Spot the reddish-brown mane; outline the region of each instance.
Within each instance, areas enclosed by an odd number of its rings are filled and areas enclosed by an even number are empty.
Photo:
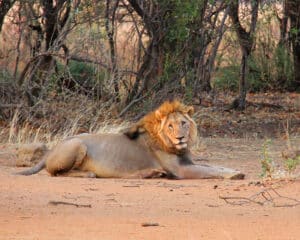
[[[194,142],[197,135],[197,130],[195,122],[190,118],[194,112],[193,106],[187,106],[176,100],[172,101],[166,101],[155,110],[151,112],[146,115],[134,126],[127,132],[125,134],[130,137],[131,136],[138,136],[139,133],[146,132],[149,134],[151,142],[166,152],[173,153],[177,154],[177,150],[172,147],[166,146],[165,142],[162,138],[161,133],[163,120],[168,117],[169,114],[174,113],[182,113],[191,123],[190,131],[189,136],[190,137],[189,141],[190,145]]]

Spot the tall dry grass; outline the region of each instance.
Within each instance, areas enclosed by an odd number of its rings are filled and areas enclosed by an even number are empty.
[[[99,102],[92,100],[86,96],[82,95],[65,95],[64,97],[58,96],[51,99],[44,100],[39,103],[38,110],[29,109],[24,107],[17,108],[8,124],[0,127],[0,143],[18,144],[36,142],[43,142],[50,146],[67,137],[83,133],[114,133],[119,132],[128,126],[128,122],[116,118],[110,109],[112,105],[108,102]]]

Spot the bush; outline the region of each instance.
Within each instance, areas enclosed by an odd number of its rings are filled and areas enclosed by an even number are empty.
[[[59,87],[65,87],[73,91],[77,91],[86,94],[96,96],[97,98],[101,97],[105,83],[104,82],[109,76],[107,72],[97,69],[94,65],[82,62],[74,61],[70,61],[67,67],[62,65],[63,64],[58,64],[59,75],[61,76],[58,83]]]
[[[295,89],[295,85],[293,81],[293,65],[291,57],[287,50],[283,46],[279,46],[270,53],[271,57],[265,51],[261,49],[257,49],[249,59],[249,72],[246,77],[247,79],[247,87],[250,92],[257,92],[271,90],[298,90],[300,89]],[[239,86],[239,76],[240,66],[233,63],[233,64],[219,69],[213,82],[213,86],[218,89],[225,90],[237,91]]]
[[[2,69],[0,69],[0,101],[3,103],[7,102],[8,103],[15,102],[13,101],[16,97],[16,84],[14,83],[14,79],[12,75],[7,71]]]
[[[223,90],[237,91],[239,86],[239,66],[235,65],[231,65],[226,67],[220,68],[216,74],[216,76],[213,81],[213,86],[218,89]]]
[[[67,67],[60,65],[59,66],[60,71],[58,72],[63,72],[64,74],[64,78],[73,81],[72,86],[76,85],[83,86],[92,85],[96,76],[95,72],[96,72],[94,67],[92,65],[81,62],[74,61],[70,61]]]
[[[279,45],[273,49],[269,49],[269,54],[265,49],[259,48],[255,51],[250,59],[249,63],[249,67],[250,71],[248,77],[250,85],[250,90],[254,92],[260,91],[273,90],[296,90],[292,89],[293,83],[293,65],[291,57],[288,51],[283,46]]]
[[[260,10],[263,14],[263,18],[259,19],[256,29],[255,38],[255,44],[251,55],[248,62],[249,64],[249,72],[246,77],[248,90],[252,92],[275,90],[284,91],[286,90],[291,91],[300,90],[299,85],[294,80],[293,59],[289,47],[279,43],[278,34],[274,31],[275,27],[279,27],[277,16],[274,12],[273,8],[268,4],[264,4]],[[224,52],[219,53],[219,63],[215,65],[222,66],[218,68],[215,74],[214,85],[215,87],[223,90],[229,90],[238,91],[238,85],[241,57],[241,51],[235,34],[229,30],[223,37],[224,46],[228,46]]]

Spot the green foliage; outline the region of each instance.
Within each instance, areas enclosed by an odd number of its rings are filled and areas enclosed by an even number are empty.
[[[72,79],[76,85],[83,86],[92,86],[97,83],[97,78],[104,78],[104,74],[96,70],[98,69],[91,64],[89,64],[82,62],[74,61],[70,61],[68,65],[69,66],[66,66],[59,64],[58,65],[59,72],[64,74],[64,78],[67,79]]]
[[[290,29],[290,35],[291,33],[293,37],[297,37],[299,33],[299,29],[298,29],[294,27]]]
[[[300,156],[298,156],[294,158],[287,158],[284,162],[284,166],[286,171],[290,174],[294,171],[295,171],[296,167],[300,164]]]
[[[190,30],[191,25],[196,19],[200,17],[201,12],[200,10],[202,5],[201,1],[186,1],[176,0],[174,1],[163,1],[168,4],[165,6],[169,8],[171,3],[173,7],[173,10],[168,12],[166,18],[169,23],[169,27],[166,33],[166,39],[171,43],[177,42],[177,44],[184,42],[189,38],[191,29]]]
[[[100,98],[106,91],[105,86],[105,80],[109,78],[109,74],[105,71],[101,69],[99,69],[94,65],[82,62],[74,61],[70,61],[68,65],[66,66],[58,63],[58,75],[53,76],[53,87],[55,88],[59,87],[58,89],[66,88],[78,92],[83,93],[86,95],[92,96],[96,98]]]
[[[261,165],[262,172],[261,173],[261,177],[272,179],[274,176],[276,172],[277,175],[281,171],[279,167],[275,167],[274,159],[270,156],[269,151],[270,144],[272,143],[270,139],[269,139],[264,142],[262,146]],[[297,167],[300,163],[300,156],[295,156],[294,158],[290,157],[284,159],[283,166],[285,170],[285,176],[284,174],[285,177],[287,172],[290,176],[293,171],[295,171]]]
[[[278,39],[277,32],[273,30],[278,26],[277,14],[275,14],[272,6],[267,4],[263,4],[260,9],[263,15],[257,23],[255,38],[255,44],[251,55],[248,60],[248,64],[249,70],[246,76],[247,82],[247,87],[248,91],[255,92],[274,90],[284,91],[285,90],[296,90],[297,86],[294,81],[293,59],[289,49],[283,44],[278,43]],[[223,38],[224,46],[228,45],[229,46],[220,59],[220,67],[215,74],[214,85],[217,89],[238,91],[239,70],[241,55],[240,48],[236,48],[239,44],[235,35],[233,32],[227,31]]]
[[[13,76],[7,71],[3,69],[0,69],[0,103],[10,102],[14,102],[18,97],[16,94],[17,87],[14,80]],[[0,118],[2,117],[1,114],[1,108],[0,111]]]
[[[291,57],[289,53],[284,46],[278,45],[271,49],[263,49],[262,50],[263,46],[253,53],[249,61],[249,67],[250,71],[248,77],[249,83],[249,90],[255,92],[259,91],[272,90],[280,90],[289,89],[292,83],[293,77],[293,66]]]
[[[69,71],[71,76],[76,82],[81,83],[87,82],[91,82],[94,80],[95,76],[95,68],[91,65],[81,62],[74,61],[70,61],[69,65],[68,63]]]
[[[160,1],[160,6],[165,12],[163,23],[164,27],[164,39],[162,42],[162,49],[164,52],[164,65],[163,74],[161,78],[161,83],[180,78],[182,73],[190,70],[193,55],[192,53],[199,45],[200,42],[198,34],[193,33],[198,30],[201,23],[202,13],[203,1],[194,0],[192,1],[170,0]]]
[[[8,70],[4,69],[0,69],[0,82],[1,84],[6,83],[11,83],[13,79],[13,77]]]
[[[177,72],[175,71],[178,70],[176,66],[176,64],[174,64],[174,59],[173,61],[171,54],[167,53],[166,53],[165,57],[164,66],[164,70],[163,74],[160,78],[160,84],[163,85],[165,83],[170,79],[171,79],[173,74]]]
[[[236,91],[238,90],[239,82],[239,66],[237,65],[229,65],[231,66],[224,67],[219,69],[213,82],[213,86],[218,89],[225,90]]]
[[[251,92],[257,92],[269,90],[281,90],[288,89],[292,88],[293,72],[293,66],[291,57],[287,50],[283,46],[279,46],[275,49],[273,49],[271,53],[272,57],[270,58],[263,50],[259,49],[253,53],[253,54],[249,59],[249,72],[246,77],[248,90]],[[229,65],[218,70],[214,79],[213,84],[217,89],[225,90],[238,91],[239,77],[240,67],[234,63],[229,63]]]
[[[271,143],[271,142],[270,138],[263,143],[262,149],[261,164],[262,173],[261,171],[261,177],[263,177],[272,178],[274,171],[274,162],[272,158],[270,157],[269,152],[269,147]]]
[[[185,97],[184,95],[185,102],[189,103],[193,103],[193,99],[194,93],[193,87],[189,85],[188,84],[185,88]]]
[[[275,51],[275,55],[274,62],[275,63],[277,79],[278,81],[282,80],[286,83],[282,87],[289,89],[291,87],[293,79],[294,79],[294,72],[292,58],[288,50],[283,46],[279,45],[276,49]]]
[[[282,44],[278,43],[278,39],[275,34],[274,29],[275,24],[278,24],[277,16],[270,5],[265,4],[261,10],[265,16],[257,23],[257,32],[255,50],[254,50],[249,62],[249,70],[250,68],[249,81],[251,82],[250,89],[251,91],[282,90],[286,90],[290,88],[293,80],[293,66],[292,57],[288,48]]]

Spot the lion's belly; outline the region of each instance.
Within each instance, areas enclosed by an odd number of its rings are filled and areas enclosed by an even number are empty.
[[[154,156],[146,148],[136,141],[128,139],[127,137],[121,134],[99,134],[101,135],[96,135],[92,138],[87,135],[81,138],[87,147],[87,157],[82,166],[82,170],[95,172],[98,177],[120,177],[128,175],[133,173],[139,170],[155,168],[159,167]]]

